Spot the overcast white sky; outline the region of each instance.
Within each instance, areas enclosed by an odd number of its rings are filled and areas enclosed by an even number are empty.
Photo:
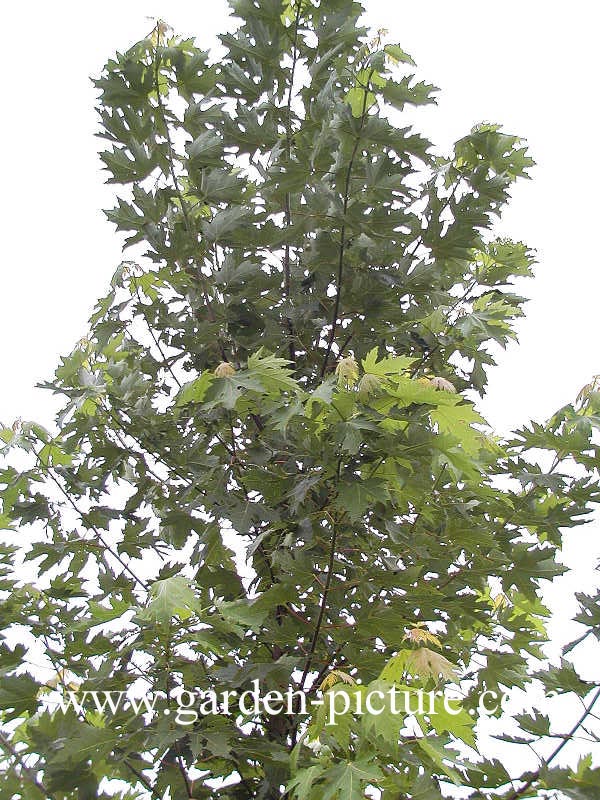
[[[525,241],[538,252],[537,276],[528,285],[528,317],[519,327],[520,344],[511,346],[491,375],[489,393],[480,410],[501,433],[533,419],[542,420],[573,398],[599,369],[598,336],[600,273],[598,259],[598,190],[600,175],[598,155],[598,3],[593,0],[573,0],[569,3],[514,0],[490,3],[473,0],[365,0],[369,25],[388,28],[390,42],[398,41],[417,61],[422,77],[441,87],[438,106],[422,112],[422,128],[444,150],[479,121],[501,122],[508,132],[526,137],[537,164],[530,181],[519,183],[497,232]],[[33,388],[34,382],[50,377],[58,361],[86,331],[87,318],[119,262],[121,242],[100,210],[113,204],[113,188],[104,186],[97,151],[102,144],[96,137],[95,94],[88,76],[97,75],[108,57],[144,36],[153,25],[146,16],[165,18],[179,34],[196,36],[200,45],[210,48],[218,33],[231,26],[225,0],[104,0],[98,3],[46,2],[8,2],[3,8],[3,72],[1,99],[3,123],[0,127],[2,251],[0,338],[0,420],[9,425],[17,416],[49,424],[56,406],[49,394]],[[562,619],[574,610],[568,593],[590,587],[600,546],[597,521],[568,539],[567,559],[576,571],[563,581],[558,603]],[[579,661],[582,672],[598,677],[597,657],[590,654]]]
[[[600,285],[597,242],[598,132],[598,4],[592,0],[575,0],[568,4],[538,0],[484,4],[479,0],[401,2],[366,0],[368,20],[374,27],[383,27],[415,57],[424,77],[441,87],[438,106],[423,113],[424,124],[436,143],[447,148],[477,121],[501,121],[507,130],[526,137],[537,164],[532,181],[519,184],[500,229],[538,249],[537,279],[529,284],[528,318],[520,326],[520,346],[513,346],[492,375],[489,396],[483,408],[493,424],[504,430],[529,418],[541,419],[572,398],[600,367],[597,346],[597,308]],[[120,241],[99,209],[111,206],[113,191],[104,185],[98,159],[93,89],[89,81],[116,48],[125,48],[150,30],[148,15],[164,17],[176,30],[209,46],[228,21],[226,0],[105,0],[101,3],[9,3],[3,9],[5,76],[2,91],[3,124],[0,128],[3,187],[0,200],[3,235],[2,313],[0,321],[0,350],[3,390],[0,400],[0,418],[7,421],[16,416],[43,418],[50,414],[50,399],[31,385],[51,374],[59,353],[67,352],[82,334],[93,303],[104,290],[120,258]]]
[[[575,0],[569,4],[537,1],[489,3],[473,0],[401,2],[366,0],[367,18],[374,28],[383,26],[415,57],[423,77],[441,87],[438,106],[422,112],[423,126],[437,144],[447,149],[477,121],[496,121],[527,139],[537,164],[532,181],[519,183],[498,231],[523,240],[538,250],[537,278],[528,284],[528,317],[520,326],[520,345],[513,345],[493,373],[484,411],[497,429],[506,430],[530,418],[543,419],[574,396],[600,367],[596,338],[600,281],[598,265],[598,80],[597,33],[600,14],[594,0]],[[104,185],[97,153],[95,95],[88,76],[97,74],[115,48],[123,49],[149,31],[148,15],[164,17],[179,33],[197,36],[201,45],[210,46],[218,32],[231,25],[225,0],[105,0],[101,3],[9,3],[3,10],[6,72],[2,90],[3,124],[0,128],[3,186],[0,199],[3,231],[0,342],[3,391],[0,400],[0,416],[6,423],[16,416],[45,418],[51,414],[51,399],[31,386],[52,373],[59,353],[66,353],[85,331],[87,317],[120,260],[120,241],[100,210],[112,205],[113,189]]]

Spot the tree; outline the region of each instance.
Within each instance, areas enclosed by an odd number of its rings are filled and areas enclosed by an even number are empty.
[[[402,124],[402,109],[434,102],[435,87],[415,79],[409,54],[360,26],[361,5],[351,0],[231,0],[241,27],[220,39],[227,53],[217,61],[158,22],[150,36],[108,62],[96,84],[109,181],[120,186],[117,207],[107,213],[132,249],[91,316],[89,333],[61,363],[49,388],[66,398],[54,433],[23,421],[0,431],[7,457],[0,478],[7,546],[3,547],[0,736],[7,798],[141,797],[329,800],[375,796],[432,800],[460,788],[463,796],[518,799],[555,789],[572,798],[596,798],[600,779],[590,754],[571,767],[556,766],[563,748],[592,718],[600,688],[581,680],[566,657],[558,666],[542,661],[547,613],[539,597],[540,582],[560,574],[561,530],[581,524],[598,498],[599,391],[595,381],[544,425],[528,424],[505,442],[494,436],[472,401],[485,390],[491,343],[507,344],[525,300],[512,291],[515,279],[531,275],[534,255],[523,243],[494,238],[491,225],[532,162],[521,139],[492,124],[478,125],[442,158],[425,138]],[[498,761],[477,752],[476,728],[484,692],[501,693],[536,681],[549,693],[572,693],[583,705],[575,727],[555,733],[543,712],[518,717],[519,742],[555,741],[554,752],[519,779]],[[238,695],[258,680],[261,693],[294,689],[294,706],[278,714],[240,708]],[[125,704],[94,706],[84,691],[139,693],[143,688],[157,703],[140,714]],[[581,639],[600,636],[598,598],[581,596]],[[209,692],[231,692],[230,714],[209,706]],[[369,693],[381,692],[383,713],[358,707]],[[61,709],[51,703],[71,691],[82,701]],[[180,690],[196,693],[183,720]],[[432,690],[431,708],[419,710],[412,702]],[[449,701],[451,686],[461,685],[463,699]]]

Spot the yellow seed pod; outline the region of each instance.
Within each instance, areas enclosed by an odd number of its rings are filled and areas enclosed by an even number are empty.
[[[358,395],[360,400],[363,401],[367,400],[372,395],[376,394],[381,385],[381,377],[369,373],[365,373],[359,382],[358,387]]]
[[[432,383],[431,380],[425,377],[420,377],[417,379],[417,383],[419,383],[422,385],[427,386],[431,386]]]
[[[338,378],[338,384],[342,384],[344,383],[348,386],[353,386],[356,382],[358,378],[358,365],[353,356],[349,356],[340,360],[337,365],[335,372]]]
[[[492,607],[494,612],[502,610],[506,608],[510,605],[510,601],[506,594],[500,593],[494,597],[492,601]]]
[[[336,669],[334,669],[327,675],[320,685],[319,688],[321,692],[326,692],[338,683],[344,683],[350,685],[356,685],[356,682],[354,678],[346,673]]]
[[[403,637],[403,640],[407,640],[416,643],[430,643],[435,645],[441,649],[442,645],[440,639],[434,634],[422,627],[418,626],[407,631]]]
[[[236,371],[234,367],[230,363],[226,362],[221,362],[217,367],[214,372],[215,376],[220,378],[229,377],[233,376]]]
[[[456,393],[456,389],[454,385],[448,380],[442,377],[434,377],[431,381],[431,385],[436,389],[452,393]]]

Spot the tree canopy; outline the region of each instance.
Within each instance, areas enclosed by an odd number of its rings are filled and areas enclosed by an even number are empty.
[[[412,58],[398,45],[361,27],[362,6],[349,0],[230,0],[240,27],[221,38],[222,51],[212,56],[159,22],[148,37],[109,60],[97,81],[104,166],[119,198],[107,217],[126,237],[127,256],[91,315],[89,330],[45,386],[65,399],[54,431],[23,420],[0,429],[5,459],[0,474],[2,545],[0,672],[0,768],[7,798],[241,798],[432,800],[446,796],[515,800],[558,789],[565,797],[597,799],[600,771],[587,755],[570,767],[557,765],[563,747],[590,722],[600,689],[579,677],[567,654],[589,636],[600,638],[599,598],[579,595],[581,635],[557,666],[544,659],[548,613],[540,598],[540,584],[565,570],[557,559],[563,531],[584,523],[597,500],[600,394],[594,381],[544,425],[529,423],[504,440],[496,436],[476,409],[495,350],[512,339],[524,304],[513,283],[532,274],[534,254],[524,243],[494,237],[493,227],[515,183],[533,163],[522,140],[494,124],[477,125],[444,156],[402,119],[403,109],[435,102],[436,87],[417,79]],[[552,753],[521,776],[478,747],[482,695],[532,686],[579,699],[582,713],[574,729],[555,731],[543,709],[519,715],[516,743],[554,742]],[[297,694],[293,714],[202,709],[191,725],[176,720],[176,691],[241,693],[258,680],[263,694],[292,688]],[[153,713],[136,714],[131,708],[57,707],[56,695],[70,692],[151,692],[159,698]],[[368,692],[396,687],[410,700],[424,690],[437,692],[431,709],[355,713],[355,703]]]

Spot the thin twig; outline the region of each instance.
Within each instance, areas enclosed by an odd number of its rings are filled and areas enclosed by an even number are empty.
[[[154,330],[149,321],[145,311],[142,311],[142,315],[152,338],[163,360],[162,364],[170,373],[179,388],[181,388],[182,384],[177,377],[168,361],[168,359],[161,346],[158,337],[155,335]],[[131,277],[140,306],[145,309],[140,293],[138,284],[134,275]]]
[[[158,793],[147,778],[138,770],[126,759],[124,761],[125,765],[145,788],[150,792],[152,797],[156,800],[163,800],[162,796]]]
[[[598,688],[589,705],[570,731],[562,737],[562,741],[557,746],[545,761],[543,766],[536,770],[526,782],[518,789],[517,789],[504,800],[517,800],[521,797],[540,779],[543,769],[549,767],[552,761],[556,758],[582,725],[591,712],[595,704],[600,697],[600,688]]]
[[[96,526],[90,523],[86,518],[88,515],[80,510],[75,502],[56,477],[52,472],[50,467],[44,464],[37,455],[38,463],[45,471],[48,476],[59,489],[69,503],[84,522],[88,529],[93,531],[102,545],[134,580],[138,584],[146,591],[150,590],[148,584],[137,576],[128,565],[127,563],[123,561],[118,552],[113,549],[104,538]],[[102,554],[105,561],[106,562],[104,554]]]
[[[55,800],[55,796],[48,790],[40,779],[38,779],[34,770],[27,766],[22,756],[0,730],[0,746],[19,764],[22,773],[32,785],[36,787],[41,794],[46,798],[50,800]]]

